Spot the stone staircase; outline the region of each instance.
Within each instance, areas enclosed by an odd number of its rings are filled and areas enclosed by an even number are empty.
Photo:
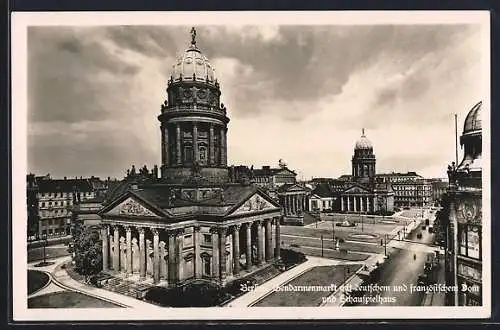
[[[142,299],[149,288],[153,286],[152,284],[144,283],[139,283],[132,281],[115,277],[111,277],[101,281],[102,288],[120,294],[140,299]]]
[[[263,283],[281,273],[281,272],[276,266],[272,265],[269,266],[252,274],[251,273],[251,277],[255,279],[257,283],[258,284],[259,284]]]

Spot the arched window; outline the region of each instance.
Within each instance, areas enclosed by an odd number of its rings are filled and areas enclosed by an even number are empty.
[[[191,163],[193,160],[193,151],[191,146],[185,146],[184,149],[184,161],[188,163]]]
[[[206,164],[207,162],[207,148],[204,146],[200,146],[199,149],[199,159],[201,164]]]
[[[203,267],[202,266],[203,272],[203,276],[211,276],[211,256],[207,253],[205,252],[201,254],[202,263]]]

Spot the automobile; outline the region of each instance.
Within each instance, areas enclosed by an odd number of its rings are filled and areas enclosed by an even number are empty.
[[[427,285],[429,281],[428,276],[425,274],[420,274],[418,277],[417,281],[417,285]]]
[[[404,210],[410,210],[410,207],[404,207]]]
[[[422,233],[418,233],[417,236],[418,239],[421,239],[422,237]]]
[[[435,232],[434,231],[433,227],[431,226],[428,227],[428,232],[431,233]]]
[[[424,266],[424,271],[426,274],[430,272],[432,272],[432,271],[435,267],[434,263],[430,262],[426,262]]]

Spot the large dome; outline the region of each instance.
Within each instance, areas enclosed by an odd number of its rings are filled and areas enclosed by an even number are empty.
[[[355,148],[355,150],[372,150],[373,148],[372,143],[366,138],[364,129],[362,129],[362,135],[360,139],[356,141]]]
[[[216,78],[215,75],[215,71],[211,64],[207,58],[196,45],[196,31],[192,29],[191,33],[192,39],[190,47],[178,58],[176,64],[173,65],[172,78],[174,82],[182,80],[193,81],[201,81],[214,82]]]
[[[482,101],[480,101],[470,110],[465,120],[463,134],[464,134],[480,130],[482,129],[481,112],[482,105]]]

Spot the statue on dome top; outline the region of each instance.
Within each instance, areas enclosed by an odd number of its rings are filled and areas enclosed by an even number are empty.
[[[196,46],[196,30],[193,26],[190,32],[192,41],[191,39],[191,43],[195,48]]]

